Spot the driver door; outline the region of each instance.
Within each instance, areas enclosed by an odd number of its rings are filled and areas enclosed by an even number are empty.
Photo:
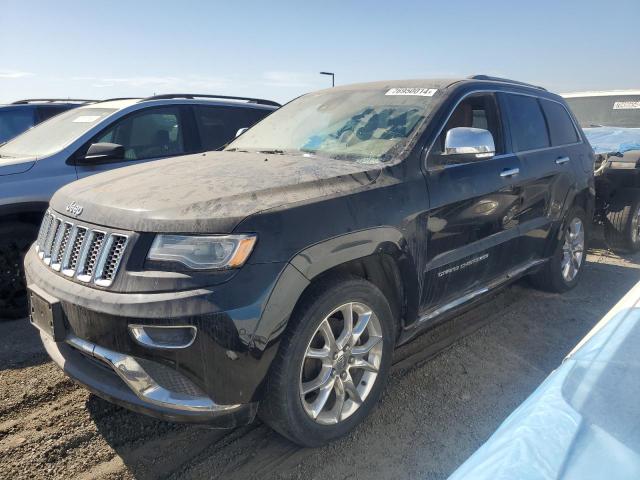
[[[520,159],[505,148],[504,124],[497,100],[493,93],[479,93],[465,97],[453,111],[427,157],[427,179],[431,208],[428,221],[429,248],[421,305],[424,313],[483,288],[490,280],[514,267],[518,262],[519,229],[518,222],[522,199],[522,187],[519,173]],[[495,145],[495,155],[484,158],[444,154],[444,144],[447,131],[457,127],[471,127],[487,130],[492,134]]]
[[[122,145],[124,149],[124,158],[103,162],[96,162],[76,160],[76,166],[78,178],[121,167],[189,153],[185,141],[185,110],[178,106],[161,107],[147,108],[133,113],[118,120],[97,135],[83,147],[77,158],[81,158],[90,146],[95,143],[109,143]]]

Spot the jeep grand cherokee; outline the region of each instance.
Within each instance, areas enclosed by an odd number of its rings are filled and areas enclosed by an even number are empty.
[[[535,284],[554,292],[566,291],[578,283],[585,258],[586,231],[593,208],[593,152],[561,97],[527,84],[477,75],[469,79],[393,81],[346,86],[304,95],[269,116],[221,151],[167,160],[160,169],[152,163],[104,173],[64,187],[54,195],[37,240],[25,259],[34,322],[49,354],[66,373],[106,400],[164,419],[229,427],[250,422],[257,413],[274,429],[301,445],[320,445],[350,431],[373,409],[387,378],[394,348],[445,318],[471,307],[487,294],[524,275],[531,275]]]

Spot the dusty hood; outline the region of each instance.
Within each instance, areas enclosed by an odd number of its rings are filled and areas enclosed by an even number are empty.
[[[273,155],[237,152],[210,152],[152,162],[102,173],[65,186],[55,194],[50,203],[54,210],[66,214],[66,206],[73,202],[82,208],[78,220],[111,227],[142,232],[171,232],[226,233],[231,231],[241,220],[254,213],[278,206],[319,197],[343,194],[369,183],[379,175],[378,166],[360,164],[353,162],[285,155]]]
[[[17,158],[13,157],[0,157],[0,176],[7,175],[17,174],[25,172],[32,168],[36,161],[36,157],[21,157]]]

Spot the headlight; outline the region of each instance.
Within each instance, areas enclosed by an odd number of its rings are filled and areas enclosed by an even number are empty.
[[[255,235],[203,236],[158,234],[151,246],[147,259],[154,262],[167,262],[180,264],[190,269],[198,270],[236,268],[242,266],[249,256],[255,244],[257,238]]]

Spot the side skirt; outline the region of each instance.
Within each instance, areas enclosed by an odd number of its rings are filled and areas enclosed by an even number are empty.
[[[419,333],[429,328],[477,303],[479,300],[489,296],[487,294],[507,285],[528,273],[535,268],[548,261],[548,259],[538,259],[526,263],[513,269],[483,286],[467,293],[447,303],[432,309],[423,314],[418,320],[408,327],[400,334],[399,344],[404,344]]]

